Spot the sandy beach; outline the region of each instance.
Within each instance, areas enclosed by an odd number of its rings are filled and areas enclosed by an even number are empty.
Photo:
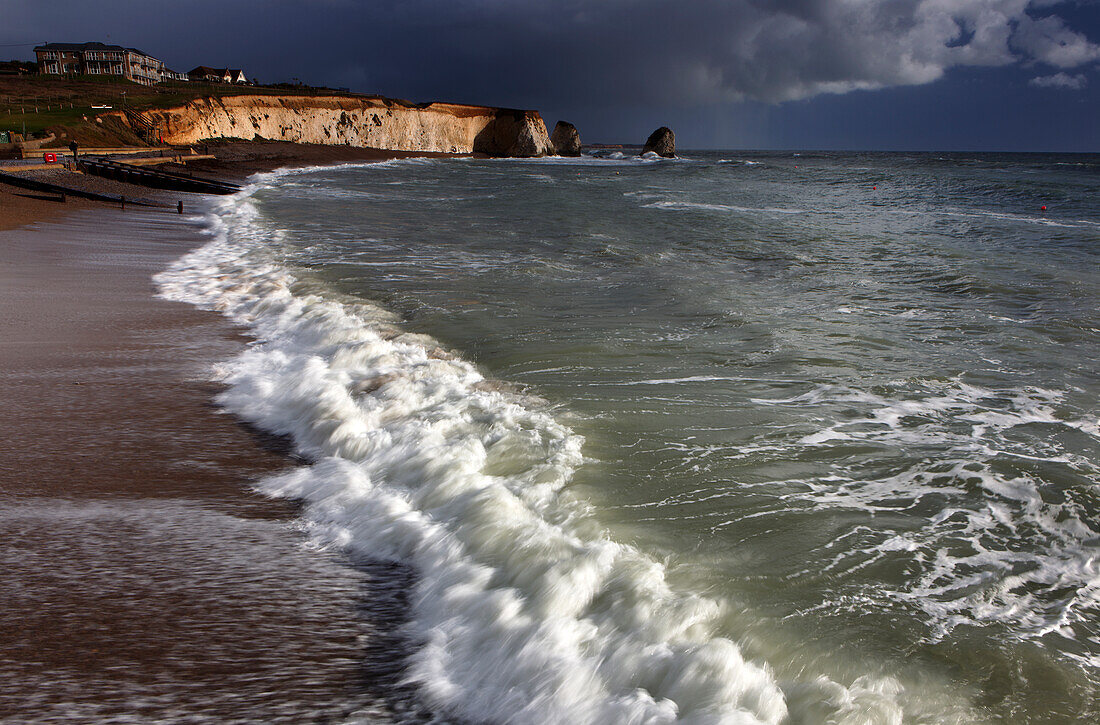
[[[284,442],[249,429],[218,410],[212,399],[219,388],[208,382],[210,366],[238,351],[247,340],[220,316],[155,298],[151,276],[187,250],[205,242],[200,217],[167,209],[118,208],[77,199],[64,203],[4,187],[0,192],[0,411],[7,425],[0,441],[0,557],[5,575],[5,602],[0,617],[0,722],[207,718],[229,721],[301,722],[302,712],[325,722],[357,713],[384,718],[393,706],[395,628],[404,605],[386,581],[406,577],[404,571],[350,566],[329,554],[308,550],[294,523],[294,506],[251,493],[249,483],[262,475],[295,465]],[[242,149],[206,170],[230,176],[287,165],[384,158],[386,152],[298,149],[258,156]]]
[[[77,198],[69,199],[63,204],[58,198],[45,194],[21,190],[0,184],[0,231],[12,230],[37,222],[60,218],[78,209],[97,208],[103,205],[91,201]]]

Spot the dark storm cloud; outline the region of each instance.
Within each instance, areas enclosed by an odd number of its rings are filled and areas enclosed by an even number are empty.
[[[398,3],[321,3],[360,17],[358,30],[377,29],[382,36],[360,44],[361,62],[351,61],[345,72],[400,85],[410,67],[419,68],[422,81],[438,94],[454,87],[518,97],[533,93],[556,104],[569,101],[708,103],[747,99],[775,102],[854,90],[933,82],[954,66],[1001,66],[1019,62],[1038,62],[1066,70],[1100,59],[1100,48],[1046,9],[1032,7],[1029,15],[1029,0],[696,0],[687,3],[664,0],[618,0],[536,3],[507,0],[456,1],[414,0]]]
[[[1066,25],[1048,0],[660,0],[532,2],[516,0],[415,0],[372,2],[353,0],[195,2],[170,4],[103,1],[94,3],[22,2],[10,10],[1,37],[7,43],[16,35],[55,40],[101,39],[109,32],[113,41],[142,46],[178,65],[225,64],[249,67],[266,81],[292,78],[423,98],[449,98],[511,104],[672,103],[703,104],[745,99],[774,102],[856,90],[929,83],[953,67],[1035,63],[1063,70],[1084,67],[1100,59],[1100,48],[1082,33]]]

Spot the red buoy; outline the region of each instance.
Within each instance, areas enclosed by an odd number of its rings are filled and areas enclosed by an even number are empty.
[[[1047,210],[1047,206],[1043,205],[1042,207],[1041,205],[1041,211],[1045,211]]]
[[[877,186],[873,186],[873,190],[877,190]]]

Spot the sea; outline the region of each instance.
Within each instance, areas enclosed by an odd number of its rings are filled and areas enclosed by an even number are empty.
[[[685,151],[672,160],[605,148],[577,158],[511,159],[437,158],[284,170],[256,175],[242,193],[211,204],[204,217],[208,241],[156,277],[160,295],[226,314],[253,339],[246,349],[209,372],[222,386],[217,405],[251,427],[285,438],[297,458],[284,472],[253,482],[265,495],[298,500],[302,541],[345,567],[396,566],[399,608],[385,661],[405,720],[466,723],[864,723],[1097,722],[1100,718],[1100,184],[1099,155]]]

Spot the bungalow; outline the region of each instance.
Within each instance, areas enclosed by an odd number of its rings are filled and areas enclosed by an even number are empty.
[[[182,72],[174,71],[166,67],[162,73],[162,81],[183,81],[185,82],[190,80],[188,74]]]
[[[193,81],[200,81],[218,83],[247,84],[248,82],[243,71],[239,69],[219,68],[215,68],[204,66],[198,66],[187,73],[188,77]]]

